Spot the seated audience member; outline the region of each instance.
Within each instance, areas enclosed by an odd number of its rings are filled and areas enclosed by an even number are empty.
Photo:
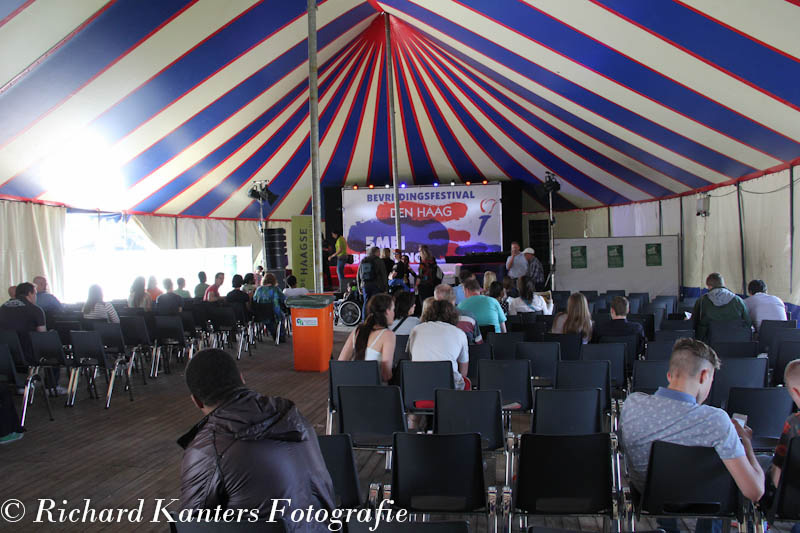
[[[243,282],[242,289],[248,296],[251,300],[258,286],[255,283],[255,277],[253,273],[248,273],[243,277]]]
[[[478,326],[487,326],[491,325],[497,333],[506,332],[506,316],[497,300],[493,298],[481,294],[481,288],[476,279],[470,279],[463,283],[466,299],[457,307],[461,311],[466,311],[473,314],[477,322]]]
[[[778,486],[791,439],[800,436],[800,412],[795,412],[786,419],[778,444],[776,447],[771,467],[768,473],[771,481],[776,488]],[[800,408],[800,359],[795,359],[786,366],[784,373],[784,382],[786,390],[798,408]],[[796,524],[792,531],[796,531],[797,526]]]
[[[262,395],[245,387],[244,381],[232,357],[221,349],[205,349],[198,352],[187,365],[185,374],[192,401],[204,414],[203,419],[177,441],[184,450],[181,470],[180,509],[246,509],[258,511],[258,521],[268,520],[275,503],[285,508],[285,521],[290,525],[288,518],[294,509],[332,509],[336,506],[332,483],[320,450],[315,430],[290,400]],[[310,521],[298,531],[328,532],[327,523]]]
[[[518,281],[518,287],[519,297],[513,298],[509,301],[509,314],[511,316],[523,313],[539,311],[546,315],[551,315],[553,311],[553,301],[548,302],[541,296],[535,293],[535,285],[532,279],[527,276],[522,276]]]
[[[11,391],[8,387],[4,386],[0,388],[0,445],[10,443],[19,440],[23,437],[20,426],[20,421],[16,410],[13,396]]]
[[[249,307],[250,301],[250,297],[243,289],[244,281],[242,276],[238,274],[233,276],[231,283],[233,289],[226,294],[225,301],[230,304],[241,304],[246,307]]]
[[[254,273],[254,283],[257,289],[261,285],[264,273],[264,268],[262,265],[258,265],[255,272]]]
[[[469,344],[481,344],[483,341],[480,329],[477,323],[475,316],[469,312],[456,307],[459,316],[456,326],[464,332],[467,338]],[[448,301],[455,305],[455,299],[454,288],[446,284],[440,284],[435,289],[434,296],[435,300],[439,300]],[[473,274],[472,279],[475,279]]]
[[[153,301],[147,293],[145,289],[145,278],[140,276],[133,281],[128,299],[128,308],[140,308],[148,311],[152,309]]]
[[[98,285],[92,285],[89,289],[87,300],[84,305],[82,310],[84,318],[90,320],[104,320],[111,323],[119,323],[120,319],[112,304],[103,300],[102,288]]]
[[[517,285],[517,281],[507,276],[503,278],[501,283],[507,297],[508,298],[515,298],[519,296]]]
[[[205,291],[203,298],[204,301],[212,302],[216,302],[221,300],[222,298],[219,292],[219,289],[224,282],[224,273],[220,272],[215,274],[214,284],[210,285]]]
[[[342,361],[357,360],[374,360],[379,362],[382,381],[387,382],[391,381],[396,337],[389,327],[394,320],[394,301],[390,295],[382,293],[373,296],[367,303],[367,315],[365,320],[351,332],[344,344],[339,356],[338,360]]]
[[[37,276],[33,279],[33,283],[37,288],[36,305],[43,309],[47,313],[59,313],[63,312],[63,307],[58,298],[49,292],[48,291],[49,288],[47,279],[43,276]]]
[[[297,278],[293,275],[286,278],[286,283],[287,287],[283,291],[284,296],[288,297],[293,296],[300,296],[304,295],[309,294],[309,290],[304,287],[297,287]]]
[[[420,323],[420,319],[414,316],[415,310],[416,298],[414,294],[404,291],[396,293],[393,297],[394,301],[395,317],[394,321],[390,325],[391,330],[397,335],[409,335],[411,331],[416,325]]]
[[[581,293],[572,293],[568,300],[566,313],[559,313],[554,319],[551,331],[553,333],[577,333],[581,335],[583,344],[587,344],[592,337],[593,324],[586,297]]]
[[[194,291],[194,297],[197,299],[204,299],[206,290],[208,289],[209,285],[206,283],[207,279],[206,273],[204,271],[200,271],[198,274],[199,283],[195,286]]]
[[[25,359],[31,365],[35,365],[37,361],[34,357],[31,340],[29,334],[33,332],[46,332],[45,312],[35,304],[36,298],[36,289],[33,284],[25,282],[15,286],[15,298],[0,306],[0,330],[16,331]],[[61,370],[54,369],[45,373],[46,386],[51,389],[57,386]],[[57,394],[63,394],[67,391],[58,385]]]
[[[164,292],[158,288],[156,276],[150,276],[148,280],[146,293],[147,292],[153,302],[156,302],[157,298]]]
[[[9,300],[14,299],[15,297],[16,285],[11,285],[13,286],[9,286],[7,293],[8,293]]]
[[[470,279],[474,279],[475,274],[469,270],[462,268],[459,273],[460,284],[453,288],[455,299],[454,305],[459,305],[462,301],[466,299],[464,292],[463,284],[466,280]]]
[[[185,300],[192,298],[191,294],[186,290],[185,291],[186,282],[185,278],[180,277],[176,280],[178,288],[173,292]]]
[[[494,298],[500,304],[501,308],[506,316],[508,315],[508,305],[509,305],[507,296],[501,282],[495,281],[490,284],[487,294],[490,298]]]
[[[618,336],[636,336],[637,340],[637,352],[631,360],[635,359],[636,355],[643,353],[645,344],[645,336],[643,327],[640,323],[627,321],[627,317],[629,310],[629,303],[628,299],[622,296],[617,296],[612,299],[610,312],[612,320],[599,322],[594,329],[594,338],[600,341],[603,337]]]
[[[751,320],[747,308],[743,300],[731,291],[724,287],[724,280],[720,273],[711,273],[705,281],[709,292],[697,300],[693,309],[692,318],[696,333],[696,338],[705,341],[708,336],[708,329],[711,321],[724,321],[743,320],[749,327]]]
[[[714,351],[701,341],[684,338],[675,342],[669,363],[668,388],[660,387],[655,394],[631,393],[623,404],[620,417],[621,442],[631,483],[641,493],[644,489],[652,442],[661,441],[687,446],[713,447],[730,473],[743,495],[753,501],[759,501],[764,491],[764,473],[754,454],[751,442],[752,431],[730,419],[724,410],[702,404],[710,392],[715,372],[720,366],[720,360]]]
[[[404,283],[410,287],[414,286],[419,275],[411,268],[409,256],[405,254],[401,256],[401,261],[404,265],[405,269]],[[415,282],[411,283],[411,278],[413,278]]]
[[[403,261],[401,251],[400,249],[395,249],[393,253],[394,257],[394,264],[393,271],[397,271],[397,277],[403,281],[406,285],[406,286],[410,287],[410,284],[408,282],[408,269],[407,264]]]
[[[492,283],[497,281],[497,276],[495,272],[491,271],[485,271],[483,277],[483,294],[487,294]]]
[[[759,330],[762,320],[787,320],[786,310],[783,302],[776,296],[767,293],[767,286],[765,282],[757,279],[748,283],[748,292],[750,296],[744,300],[746,308],[756,330]]]
[[[454,305],[447,300],[434,300],[426,306],[421,317],[421,322],[409,333],[408,348],[412,361],[448,361],[452,363],[455,388],[459,390],[464,390],[469,363],[469,355],[467,339],[465,333],[456,326],[458,319],[458,313]]]
[[[176,315],[182,311],[184,304],[183,298],[173,291],[173,284],[170,278],[163,279],[163,285],[166,292],[158,296],[155,303],[155,308],[159,315]]]
[[[403,263],[397,263],[389,275],[388,290],[390,294],[394,294],[398,292],[403,291],[410,292],[410,287],[404,282],[402,274],[400,272],[404,268],[397,268]]]
[[[258,288],[254,294],[253,301],[259,304],[267,304],[272,306],[274,316],[274,320],[266,321],[266,326],[273,338],[276,338],[278,330],[278,325],[282,323],[284,316],[283,310],[285,303],[285,296],[277,286],[277,280],[274,274],[266,273],[262,280],[262,286]],[[281,332],[282,340],[285,332]]]

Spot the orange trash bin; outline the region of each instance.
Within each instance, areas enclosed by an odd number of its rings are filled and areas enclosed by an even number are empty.
[[[333,308],[334,296],[327,294],[310,294],[287,298],[286,305],[291,309],[293,351],[294,357],[294,369],[299,371],[324,372],[328,370],[333,346]]]

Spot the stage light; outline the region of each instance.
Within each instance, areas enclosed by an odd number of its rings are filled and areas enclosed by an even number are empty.
[[[439,186],[439,182],[435,182],[431,185],[433,185],[433,187],[437,187]]]
[[[471,185],[471,181],[467,181],[464,183],[468,186],[470,186]]]
[[[247,196],[258,201],[266,202],[271,205],[275,203],[278,199],[278,195],[272,192],[264,181],[259,182],[254,182],[253,186],[247,191]]]
[[[369,189],[373,189],[374,188],[374,184],[369,184]]]
[[[452,180],[451,179],[450,186],[455,186],[455,182],[456,181]]]
[[[403,182],[400,184],[400,188],[406,188],[406,184],[407,183]]]
[[[353,185],[353,190],[357,190],[358,189],[358,185]]]
[[[390,186],[387,182],[384,187],[387,189],[391,188],[390,187]]]
[[[488,185],[488,180],[484,179],[482,182],[482,184],[486,185],[487,183]]]

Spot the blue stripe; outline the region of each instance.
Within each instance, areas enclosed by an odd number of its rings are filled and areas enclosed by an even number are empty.
[[[398,95],[399,107],[396,111],[402,115],[406,138],[407,150],[410,162],[412,175],[408,179],[415,184],[423,184],[432,183],[436,178],[435,173],[428,158],[416,120],[408,91],[401,68],[401,63],[393,52],[394,72],[398,80],[397,87],[399,88]],[[398,136],[405,133],[397,129]]]
[[[385,67],[385,59],[383,55],[380,59],[383,67],[379,81],[377,106],[375,110],[377,117],[375,121],[374,142],[372,152],[372,158],[368,173],[371,183],[377,185],[392,184],[392,169],[390,164],[389,141],[387,82],[387,75]],[[403,176],[402,179],[410,179],[410,176]],[[401,134],[400,130],[395,133]]]
[[[4,19],[13,12],[25,3],[28,0],[3,0],[3,2],[0,2],[0,20]]]
[[[602,4],[657,33],[698,55],[761,88],[795,105],[800,107],[800,63],[723,26],[704,16],[674,2],[658,2],[658,9],[653,9],[653,3],[633,2],[622,0],[597,0]]]
[[[707,181],[651,154],[570,113],[562,108],[518,85],[514,82],[500,75],[457,50],[445,44],[437,42],[437,44],[459,59],[511,91],[540,108],[572,126],[637,160],[693,188],[699,188],[711,184]],[[472,77],[476,82],[500,100],[508,104],[514,103],[505,97],[479,79]]]
[[[469,31],[445,19],[413,5],[407,5],[405,11],[412,15],[425,21],[444,33],[491,57],[515,71],[525,73],[526,76],[568,99],[581,105],[604,117],[662,145],[670,148],[721,173],[735,178],[756,170],[667,129],[619,105],[595,94],[484,38]],[[399,0],[387,0],[391,5],[396,5]]]
[[[115,141],[123,137],[230,62],[264,39],[278,31],[293,19],[305,13],[306,6],[298,2],[286,2],[280,3],[268,2],[259,5],[191,52],[174,65],[117,104],[94,123],[94,127],[102,131],[107,139]],[[334,40],[374,12],[361,6],[342,15],[321,29],[319,33],[319,44],[320,48]],[[307,59],[307,45],[303,43],[290,49],[296,62],[293,67]],[[274,61],[287,65],[285,57],[281,56]]]
[[[643,176],[621,165],[581,143],[532,114],[526,112],[519,106],[510,105],[509,107],[523,117],[535,127],[547,135],[590,162],[611,174],[641,189],[645,192],[655,197],[668,195],[674,192],[648,180]],[[475,104],[481,108],[492,108],[489,104],[485,102],[475,93],[456,77],[451,76],[451,80],[464,92],[468,95]],[[446,67],[431,55],[430,60],[436,62],[440,69],[447,71]],[[457,102],[453,96],[448,93],[448,98],[453,100],[452,105],[457,109]],[[475,131],[479,126],[475,124],[467,128],[471,132]],[[466,119],[468,115],[464,112],[458,115]],[[446,89],[442,84],[441,88],[444,92]],[[486,146],[481,141],[480,146]]]
[[[475,180],[483,177],[478,170],[459,145],[433,100],[428,90],[410,57],[410,53],[407,49],[403,51],[412,76],[416,83],[417,90],[427,111],[433,127],[433,133],[438,133],[438,141],[446,153],[458,177],[464,180]]]
[[[307,84],[301,83],[249,126],[232,138],[212,154],[185,172],[166,187],[138,206],[136,210],[145,210],[148,205],[150,210],[154,210],[190,185],[196,182],[223,160],[248,141],[248,139],[283,111],[288,103],[305,92]],[[282,144],[302,122],[307,119],[307,107],[301,106],[275,133],[268,142],[261,147],[241,166],[220,184],[192,205],[185,209],[182,214],[198,216],[207,216],[223,203],[241,184],[250,179],[253,173],[278,150]],[[320,94],[323,94],[337,74],[344,68],[344,60],[320,86]],[[330,59],[321,73],[333,63],[339,55],[345,53],[349,56],[353,51],[345,48]],[[144,205],[151,200],[152,204]]]
[[[756,122],[757,117],[750,118],[733,111],[705,96],[691,90],[665,76],[630,59],[615,50],[588,37],[539,11],[519,2],[509,2],[501,4],[497,2],[480,2],[480,10],[488,16],[562,54],[595,71],[722,133],[780,159],[791,159],[800,153],[800,145]],[[464,0],[477,9],[475,0]],[[678,25],[680,21],[669,19],[671,25]],[[668,17],[661,13],[663,20]],[[532,34],[531,28],[537,28]]]
[[[0,131],[0,144],[4,143],[30,124],[48,110],[77,90],[91,78],[127,51],[149,33],[188,4],[190,0],[163,0],[156,2],[143,2],[136,0],[118,0],[80,32],[7,91],[0,96],[0,114],[3,118],[3,127]]]

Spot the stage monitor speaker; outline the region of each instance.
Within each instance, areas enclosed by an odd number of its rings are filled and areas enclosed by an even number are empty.
[[[268,271],[282,269],[288,265],[286,237],[286,233],[284,228],[268,228],[265,233],[264,237],[266,250],[267,255],[265,259],[265,266]]]
[[[322,192],[323,200],[323,216],[325,223],[326,232],[325,237],[329,237],[332,231],[340,235],[342,234],[343,230],[342,201],[342,190],[338,187],[325,187]]]
[[[521,183],[510,181],[501,181],[502,207],[503,249],[508,252],[511,241],[516,241],[520,243],[521,248],[525,248],[528,243],[522,243],[522,203],[523,191]]]

